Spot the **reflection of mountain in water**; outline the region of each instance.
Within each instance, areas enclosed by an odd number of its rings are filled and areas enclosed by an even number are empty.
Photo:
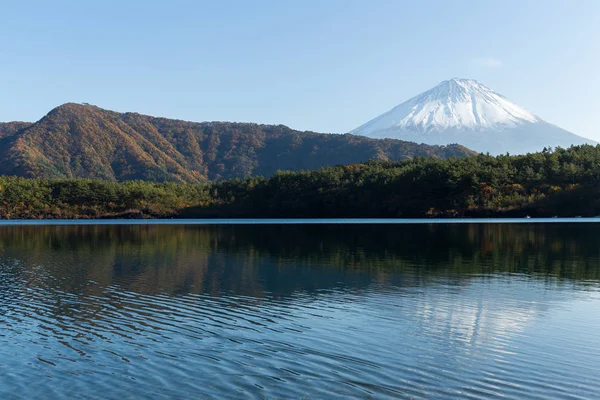
[[[419,302],[415,303],[414,311],[416,318],[424,327],[424,331],[431,335],[463,343],[466,347],[485,345],[490,346],[490,342],[496,342],[495,344],[499,349],[513,334],[523,331],[531,320],[539,313],[547,309],[547,303],[519,301],[517,292],[517,298],[499,298],[498,293],[502,292],[511,291],[508,283],[496,280],[492,286],[478,280],[468,288],[463,288],[459,296],[448,295],[443,289],[430,290]],[[523,282],[516,284],[519,290],[525,290]],[[547,301],[554,296],[544,296],[538,294]]]
[[[78,226],[0,227],[0,335],[6,339],[0,349],[3,371],[10,371],[0,386],[0,398],[17,385],[24,397],[34,397],[38,390],[69,387],[87,397],[121,398],[122,391],[150,398],[157,392],[175,398],[216,397],[223,393],[238,393],[240,398],[255,397],[380,397],[453,398],[472,394],[477,398],[512,393],[514,399],[531,392],[549,399],[556,390],[555,382],[564,377],[563,387],[584,397],[598,392],[596,331],[599,321],[588,315],[564,321],[564,315],[578,310],[598,293],[586,290],[588,285],[597,290],[600,279],[596,238],[600,227],[580,225],[228,226]]]
[[[26,275],[32,284],[46,276],[61,277],[53,283],[62,290],[73,292],[86,292],[96,290],[88,282],[93,281],[104,287],[116,284],[133,291],[143,293],[235,293],[254,296],[287,296],[298,290],[308,292],[342,286],[351,289],[365,288],[373,281],[399,286],[416,286],[430,283],[435,276],[455,276],[459,285],[468,284],[472,276],[483,273],[526,273],[542,279],[552,276],[580,281],[600,279],[598,248],[594,239],[600,232],[600,227],[593,225],[475,225],[277,226],[25,226],[0,227],[0,264],[19,263],[17,270]]]

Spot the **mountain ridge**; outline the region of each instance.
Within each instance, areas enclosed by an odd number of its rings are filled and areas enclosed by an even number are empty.
[[[14,121],[10,122],[0,122],[0,139],[4,137],[10,136],[15,134],[22,129],[30,126],[34,123],[19,121]]]
[[[113,181],[135,180],[189,182],[204,182],[256,175],[271,176],[277,169],[306,170],[338,164],[351,164],[372,160],[398,161],[419,156],[442,158],[468,156],[476,153],[460,145],[431,146],[390,139],[375,139],[347,134],[325,134],[295,131],[283,125],[265,125],[250,123],[212,122],[194,122],[156,117],[131,112],[121,113],[86,104],[67,103],[54,108],[36,123],[5,123],[0,128],[4,133],[0,138],[0,174],[30,177],[57,178],[92,178]]]
[[[598,144],[594,141],[576,135],[546,121],[475,80],[455,78],[442,82],[430,89],[405,101],[353,130],[349,133],[379,138],[393,138],[421,143],[441,145],[449,143],[459,143],[477,151],[498,154],[507,152],[520,153],[540,151],[545,147],[566,147],[579,144]]]

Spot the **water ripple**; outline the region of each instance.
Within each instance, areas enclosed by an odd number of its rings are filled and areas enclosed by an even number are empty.
[[[143,258],[139,248],[119,250],[113,258],[81,256],[76,248],[10,254],[10,247],[0,254],[0,398],[15,399],[72,397],[98,399],[141,398],[440,398],[577,399],[597,398],[600,391],[600,341],[597,335],[600,324],[600,287],[598,279],[565,280],[555,275],[502,271],[497,264],[488,272],[425,271],[412,260],[403,266],[373,271],[306,261],[302,263],[272,255],[251,256],[252,252],[205,250],[197,254],[197,242],[188,235],[194,245],[188,248],[179,245],[175,262],[172,253],[156,252],[156,242]],[[597,268],[599,259],[577,253],[565,257],[564,263],[584,262]],[[431,264],[433,260],[422,258],[419,264]],[[169,261],[164,264],[155,264],[158,259]]]

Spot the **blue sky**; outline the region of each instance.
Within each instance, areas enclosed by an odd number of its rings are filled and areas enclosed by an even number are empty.
[[[110,109],[197,121],[221,120],[284,124],[296,129],[344,133],[447,78],[460,77],[476,79],[550,122],[584,136],[600,140],[598,117],[600,106],[600,0],[493,1],[307,0],[136,1],[46,1],[4,0],[0,6],[0,121],[39,119],[53,107],[66,102],[86,102]]]

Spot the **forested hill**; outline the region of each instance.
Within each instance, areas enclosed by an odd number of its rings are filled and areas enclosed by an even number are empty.
[[[278,170],[311,170],[326,166],[364,162],[369,160],[398,161],[421,156],[442,159],[475,155],[472,151],[460,145],[432,146],[390,139],[381,140],[352,135],[323,134],[296,131],[282,125],[261,125],[249,123],[209,122],[198,123],[147,116],[134,113],[119,113],[84,104],[69,103],[56,108],[35,124],[9,123],[0,124],[0,175],[47,178],[92,178],[113,181],[137,180],[183,182],[204,182],[256,175],[271,176]]]
[[[15,134],[21,130],[26,128],[32,125],[32,123],[24,122],[12,122],[4,123],[0,122],[0,138],[10,136]]]

